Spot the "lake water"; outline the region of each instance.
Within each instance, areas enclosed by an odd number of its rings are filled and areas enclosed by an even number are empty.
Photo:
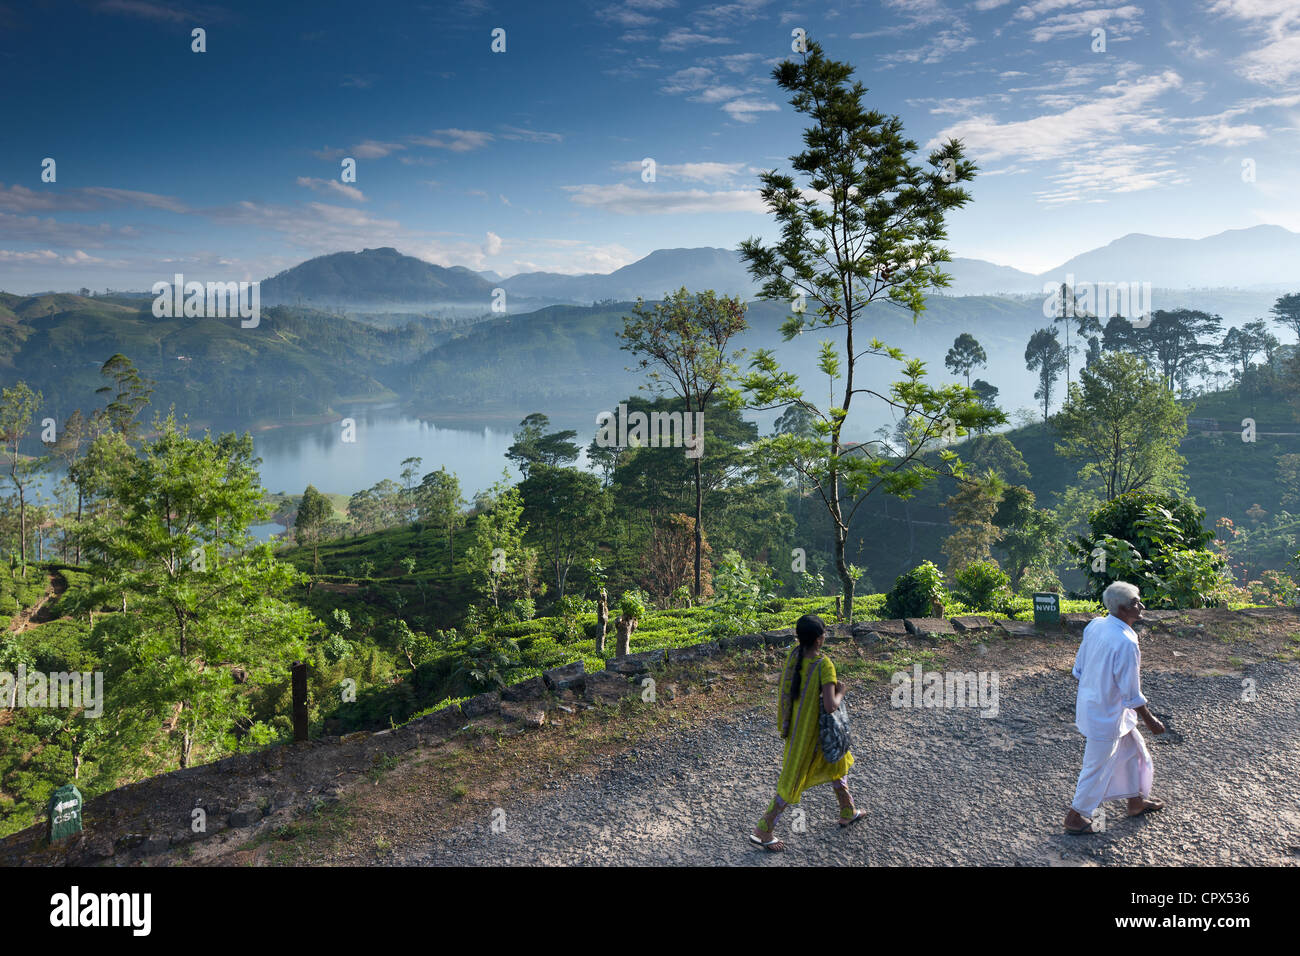
[[[400,484],[403,459],[419,456],[418,477],[444,467],[459,477],[463,496],[468,500],[508,474],[512,483],[521,479],[519,471],[503,456],[514,440],[515,426],[441,426],[409,416],[395,404],[340,408],[340,413],[355,420],[355,441],[344,442],[341,423],[284,427],[253,433],[255,454],[262,459],[259,471],[263,488],[272,493],[299,494],[311,483],[321,492],[347,495],[368,488],[386,478]],[[574,442],[585,448],[595,433],[594,423],[552,421],[551,430],[572,429],[579,433]],[[284,530],[279,524],[262,524],[249,529],[262,541]],[[61,471],[36,483],[45,494],[50,495]],[[587,467],[585,451],[576,464]]]
[[[355,421],[355,441],[345,442],[341,423],[285,427],[254,434],[254,447],[262,461],[260,472],[263,485],[269,492],[301,493],[309,482],[321,491],[348,494],[367,488],[387,478],[400,483],[401,462],[408,457],[420,457],[419,476],[444,467],[458,476],[466,499],[501,479],[507,469],[515,482],[521,475],[503,455],[513,442],[514,427],[495,426],[473,427],[466,426],[442,427],[405,415],[395,404],[341,409],[341,414]]]

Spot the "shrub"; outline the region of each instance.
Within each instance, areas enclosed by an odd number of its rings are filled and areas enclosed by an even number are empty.
[[[713,578],[714,598],[708,607],[713,616],[707,631],[714,638],[759,630],[758,617],[777,599],[773,589],[781,583],[773,580],[772,568],[759,563],[748,564],[736,550],[729,550],[715,567]]]
[[[524,597],[513,600],[509,606],[510,613],[514,616],[517,621],[523,622],[532,620],[536,614],[534,600],[529,597]]]
[[[629,590],[622,595],[619,606],[622,617],[630,619],[639,619],[645,615],[645,603],[643,595],[638,590]]]
[[[1215,535],[1202,527],[1204,511],[1169,495],[1130,491],[1089,514],[1091,537],[1079,536],[1071,548],[1087,577],[1086,593],[1098,600],[1106,587],[1115,580],[1124,580],[1140,588],[1144,602],[1150,606],[1198,607],[1215,606],[1221,602],[1231,584],[1224,558],[1207,547]]]
[[[1019,594],[1029,596],[1036,592],[1049,592],[1062,593],[1062,584],[1055,571],[1049,568],[1032,567],[1027,569],[1022,576],[1019,587]]]
[[[929,560],[898,577],[885,602],[885,613],[890,618],[923,617],[931,615],[933,603],[943,604],[947,598],[941,570]]]
[[[587,609],[588,602],[576,596],[566,595],[558,600],[556,604],[556,616],[559,626],[558,631],[563,640],[571,642],[580,638],[582,634],[579,618]]]
[[[952,594],[964,605],[978,611],[991,611],[1006,614],[1010,612],[1012,593],[1009,576],[993,561],[975,561],[955,573],[956,583]]]

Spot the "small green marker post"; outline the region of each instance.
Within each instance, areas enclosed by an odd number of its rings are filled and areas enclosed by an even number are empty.
[[[82,815],[83,797],[74,784],[67,784],[54,791],[50,798],[48,808],[48,839],[51,844],[82,832]]]
[[[1051,592],[1035,592],[1033,596],[1034,619],[1035,625],[1060,625],[1060,599],[1058,594]]]

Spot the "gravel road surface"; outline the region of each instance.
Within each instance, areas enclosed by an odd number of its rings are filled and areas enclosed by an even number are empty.
[[[1253,682],[1253,701],[1241,675],[1196,676],[1172,672],[1144,673],[1144,692],[1173,730],[1164,741],[1144,731],[1156,765],[1153,792],[1169,804],[1162,813],[1125,819],[1123,800],[1106,804],[1106,831],[1090,836],[1067,836],[1061,825],[1073,793],[1085,742],[1073,725],[1076,684],[1068,672],[1000,679],[998,716],[988,718],[969,708],[897,709],[890,707],[889,685],[873,685],[870,700],[850,700],[857,762],[848,779],[857,804],[870,816],[847,832],[837,830],[834,794],[827,784],[805,792],[802,823],[787,809],[777,828],[789,851],[768,854],[748,844],[747,835],[773,794],[782,753],[770,707],[746,711],[607,759],[597,774],[557,778],[545,790],[502,805],[503,815],[443,834],[436,844],[392,855],[389,865],[981,865],[1060,866],[1097,865],[1300,865],[1300,664],[1269,662],[1246,668],[1243,676]]]

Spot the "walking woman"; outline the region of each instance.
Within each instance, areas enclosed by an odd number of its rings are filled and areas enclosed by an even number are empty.
[[[774,836],[775,821],[788,804],[799,804],[804,789],[825,782],[832,782],[840,808],[839,826],[844,829],[864,818],[867,812],[856,809],[844,780],[855,759],[850,751],[832,765],[824,759],[819,740],[820,712],[835,713],[845,693],[845,686],[837,681],[834,665],[821,651],[827,630],[821,619],[814,615],[805,615],[797,621],[795,629],[798,642],[789,655],[781,676],[778,715],[781,736],[785,739],[783,764],[775,798],[750,837],[751,842],[770,852],[784,851],[786,845]]]

